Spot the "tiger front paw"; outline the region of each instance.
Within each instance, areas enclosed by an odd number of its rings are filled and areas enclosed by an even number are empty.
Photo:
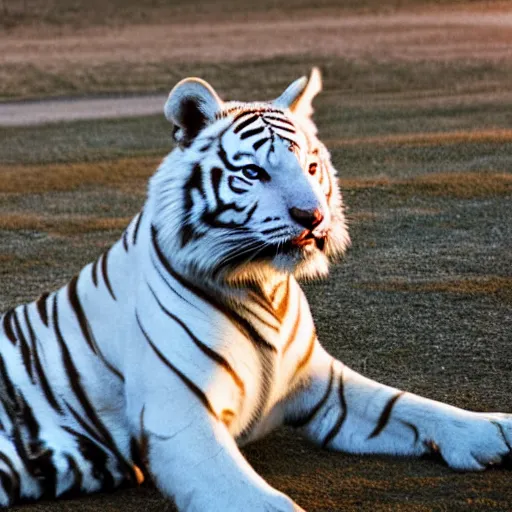
[[[467,413],[466,417],[453,419],[441,429],[438,441],[426,441],[425,443],[430,450],[439,453],[451,469],[463,471],[480,471],[492,466],[499,466],[512,467],[512,415],[499,413]]]

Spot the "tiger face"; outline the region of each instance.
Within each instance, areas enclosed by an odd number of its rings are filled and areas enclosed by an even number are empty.
[[[165,107],[166,117],[174,123],[174,136],[179,146],[165,159],[150,185],[150,194],[155,200],[155,223],[169,258],[189,273],[216,280],[228,280],[231,285],[241,280],[249,280],[269,271],[294,273],[298,277],[310,278],[327,274],[329,260],[343,253],[349,242],[341,197],[328,151],[316,136],[316,127],[311,119],[311,101],[321,88],[319,71],[314,69],[309,80],[302,78],[291,84],[276,101],[265,103],[223,102],[209,85],[199,79],[187,79],[179,83],[171,92]]]

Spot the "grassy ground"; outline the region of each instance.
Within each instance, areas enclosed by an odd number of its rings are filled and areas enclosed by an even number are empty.
[[[463,407],[479,410],[512,411],[510,390],[512,313],[512,133],[510,126],[512,96],[510,59],[475,58],[441,59],[361,58],[357,56],[284,56],[241,63],[167,64],[148,78],[134,69],[141,91],[156,77],[151,90],[169,88],[176,79],[191,73],[206,76],[226,97],[251,98],[273,97],[290,80],[306,72],[312,63],[320,64],[325,74],[326,90],[318,99],[316,117],[322,137],[331,149],[348,209],[353,245],[343,263],[335,267],[329,280],[306,286],[324,346],[350,366],[380,381]],[[133,119],[78,122],[38,127],[0,129],[0,310],[37,296],[41,291],[59,286],[118,237],[125,224],[144,202],[146,181],[170,146],[170,125],[161,116]],[[512,509],[511,474],[500,470],[479,474],[457,474],[434,462],[351,456],[321,452],[283,430],[245,450],[252,464],[271,484],[288,493],[308,511],[507,511]],[[144,488],[68,501],[20,507],[20,511],[151,511],[174,510],[153,490]],[[122,73],[102,74],[99,67],[76,91],[132,90],[128,79],[119,79]],[[24,94],[56,94],[74,92],[55,81],[43,86],[28,74]],[[1,94],[15,97],[19,83],[15,79]],[[67,3],[47,3],[57,13]],[[73,76],[74,63],[68,63],[64,76]]]
[[[431,96],[441,89],[457,93],[508,89],[512,72],[509,56],[512,30],[508,20],[512,14],[510,3],[505,11],[483,10],[482,3],[466,2],[457,12],[444,1],[434,9],[434,2],[410,0],[406,3],[422,7],[414,10],[362,15],[353,10],[318,7],[314,9],[292,8],[255,14],[249,9],[242,18],[234,20],[214,2],[204,2],[211,10],[214,5],[221,19],[216,23],[210,17],[176,18],[162,14],[159,23],[121,24],[115,26],[91,25],[76,28],[69,24],[35,26],[22,24],[10,30],[0,30],[0,101],[64,95],[68,96],[166,91],[182,76],[200,75],[217,84],[226,96],[242,99],[255,90],[258,98],[276,93],[286,81],[302,73],[312,65],[320,65],[325,72],[328,87],[335,92],[371,91],[424,90],[429,82]],[[102,8],[110,8],[111,2],[101,2]],[[374,6],[381,5],[374,0],[366,1]],[[87,19],[88,10],[78,12]],[[306,2],[294,0],[304,7]]]
[[[241,19],[259,14],[285,14],[289,16],[313,9],[310,0],[287,0],[283,2],[275,0],[262,0],[258,2],[243,0],[235,2],[228,0],[196,0],[192,2],[187,0],[174,0],[170,2],[163,0],[111,0],[107,2],[100,0],[31,0],[0,0],[0,26],[11,30],[25,26],[48,27],[58,27],[69,26],[75,27],[132,25],[138,23],[160,23],[164,20],[176,19],[190,21],[191,15],[195,19],[210,21],[214,19]],[[428,6],[438,7],[463,4],[484,5],[486,9],[491,4],[500,3],[495,1],[468,0],[318,0],[314,4],[314,10],[331,10],[349,12],[390,12],[398,9]]]

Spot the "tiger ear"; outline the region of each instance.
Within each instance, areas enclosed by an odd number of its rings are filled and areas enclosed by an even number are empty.
[[[315,97],[322,89],[322,83],[321,74],[318,68],[313,67],[309,79],[305,76],[294,81],[273,103],[280,108],[287,108],[297,115],[310,118],[313,112],[312,102]]]
[[[206,82],[198,78],[186,78],[178,83],[171,91],[164,107],[164,112],[167,119],[174,124],[174,138],[181,146],[187,146],[198,134],[202,129],[214,120],[217,113],[222,109],[223,103],[213,88]]]

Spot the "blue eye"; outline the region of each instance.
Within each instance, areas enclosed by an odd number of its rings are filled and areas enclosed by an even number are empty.
[[[257,165],[253,164],[249,164],[241,169],[241,171],[244,177],[250,180],[258,180],[262,182],[266,182],[270,181],[271,177],[265,170]]]
[[[243,168],[242,171],[243,176],[249,179],[254,180],[259,179],[261,174],[261,168],[255,165],[250,165]]]

